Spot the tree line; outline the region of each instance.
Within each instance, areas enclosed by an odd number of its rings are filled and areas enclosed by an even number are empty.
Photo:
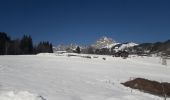
[[[39,45],[34,45],[33,42],[32,37],[29,35],[25,35],[20,39],[11,39],[10,36],[6,35],[8,34],[4,32],[0,32],[0,55],[21,55],[28,54],[26,55],[30,54],[45,53],[53,53],[52,44],[47,41],[43,41],[39,43],[37,44]]]

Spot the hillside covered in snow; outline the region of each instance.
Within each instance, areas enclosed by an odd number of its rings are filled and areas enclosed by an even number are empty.
[[[124,82],[137,77],[146,78],[151,80],[155,80],[161,82],[170,82],[170,79],[169,75],[170,71],[170,62],[168,59],[166,67],[159,62],[161,61],[159,57],[144,57],[132,56],[126,59],[119,58],[109,56],[99,55],[73,54],[66,53],[62,54],[52,54],[45,53],[47,54],[29,55],[16,56],[10,55],[4,56],[0,56],[0,100],[163,100],[163,98],[146,93],[137,90],[133,90],[122,85],[120,83]],[[87,58],[84,56],[89,56],[92,58]],[[170,100],[168,97],[167,100]],[[102,59],[105,58],[105,60]]]

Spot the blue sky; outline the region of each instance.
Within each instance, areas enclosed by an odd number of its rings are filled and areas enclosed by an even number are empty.
[[[131,41],[139,43],[146,42],[164,41],[170,38],[170,0],[0,0],[0,31],[8,33],[10,36],[15,38],[23,36],[23,34],[30,34],[35,42],[36,43],[42,40],[51,41],[54,45],[61,44],[77,43],[80,44],[89,44],[93,43],[102,36],[106,36],[110,37],[119,42],[124,42]]]

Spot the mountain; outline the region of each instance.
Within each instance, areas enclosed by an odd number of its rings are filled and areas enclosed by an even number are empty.
[[[111,38],[109,38],[104,36],[102,37],[98,40],[94,43],[96,44],[92,44],[92,48],[93,47],[96,49],[100,49],[104,48],[111,49],[117,51],[121,51],[126,49],[129,48],[133,47],[138,45],[138,44],[131,42],[124,43],[120,43],[115,41]]]
[[[93,44],[92,43],[92,47],[94,47],[96,49],[107,48],[111,48],[116,45],[118,44],[120,43],[118,43],[111,38],[109,38],[105,36],[102,37]]]
[[[138,44],[131,42],[126,42],[128,43],[124,43],[120,44],[122,43],[116,45],[113,47],[111,48],[114,50],[117,52],[117,51],[121,51],[126,50],[133,47],[138,45]]]
[[[139,45],[133,47],[133,48],[136,52],[145,53],[164,53],[169,55],[170,53],[170,40],[168,40],[164,42],[147,43],[143,43]]]
[[[55,47],[53,47],[53,51],[68,51],[75,50],[76,49],[78,45],[76,44],[71,44],[67,45],[61,44]]]
[[[85,49],[86,47],[85,46],[81,46],[77,44],[73,43],[67,45],[61,44],[55,47],[53,47],[53,51],[55,52],[62,51],[72,52],[76,50],[77,47],[80,47],[80,49]]]
[[[81,53],[85,53],[98,54],[112,54],[119,51],[123,51],[125,50],[129,52],[129,53],[138,54],[156,54],[154,53],[166,54],[170,55],[170,40],[168,40],[164,42],[147,43],[138,44],[131,42],[124,43],[120,43],[115,41],[111,38],[109,38],[105,36],[104,36],[100,38],[93,44],[88,46],[82,46],[75,44],[64,45],[62,44],[52,48],[54,52],[59,51],[63,51],[72,52],[79,46],[81,50]]]
[[[90,53],[88,52],[95,53],[97,49],[98,50],[101,52],[105,52],[108,51],[106,52],[117,51],[115,52],[119,51],[122,51],[127,49],[138,45],[138,44],[132,42],[122,43],[117,42],[111,38],[109,38],[105,36],[104,36],[100,38],[95,42],[95,43],[91,45],[86,47],[87,46],[79,46],[80,45],[75,44],[65,45],[61,44],[53,48],[54,52],[57,51],[65,51],[70,52],[74,51],[77,47],[78,46],[80,47],[82,51],[82,53]],[[102,51],[100,50],[103,49]]]

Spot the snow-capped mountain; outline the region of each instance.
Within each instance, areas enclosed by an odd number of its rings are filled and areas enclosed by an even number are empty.
[[[122,43],[117,42],[111,38],[104,36],[100,38],[94,43],[95,44],[90,45],[94,50],[99,49],[106,48],[110,50],[112,49],[113,50],[117,51],[121,51],[134,46],[137,46],[138,44],[132,42]],[[58,51],[62,51],[73,52],[77,47],[78,46],[83,50],[85,50],[85,52],[88,48],[88,46],[81,46],[74,43],[75,44],[71,43],[73,44],[65,45],[61,44],[55,47],[53,47],[53,51],[55,52]]]
[[[118,43],[111,38],[109,38],[105,36],[102,37],[98,40],[97,40],[95,44],[92,44],[92,48],[93,47],[97,49],[106,48],[110,48],[118,44],[120,43]]]
[[[129,43],[125,43],[119,44],[114,46],[113,49],[116,51],[121,51],[126,49],[129,48],[133,47],[138,45],[138,44],[131,42],[127,42]]]
[[[96,41],[96,43],[92,45],[94,48],[99,49],[105,48],[110,49],[114,49],[112,50],[119,51],[124,50],[131,47],[137,46],[138,44],[131,42],[124,43],[120,43],[115,41],[111,38],[110,38],[103,36],[103,37]]]
[[[81,46],[77,44],[73,43],[75,44],[72,43],[67,45],[61,44],[55,47],[53,47],[53,51],[55,52],[62,51],[73,52],[78,46],[82,49],[86,48],[84,47],[86,46]]]
[[[53,47],[53,50],[56,51],[65,51],[72,50],[76,49],[78,45],[76,44],[71,44],[67,45],[61,44],[55,47]]]

